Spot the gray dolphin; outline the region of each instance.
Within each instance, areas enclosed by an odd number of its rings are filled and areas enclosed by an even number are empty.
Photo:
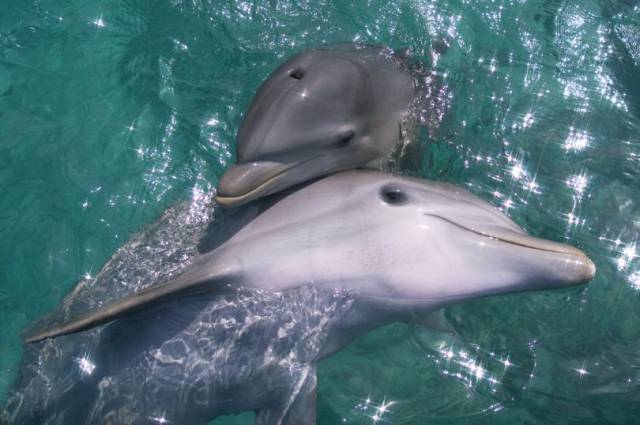
[[[238,163],[227,168],[218,186],[217,202],[224,206],[236,206],[279,191],[308,180],[340,170],[355,168],[392,154],[402,138],[401,124],[408,112],[416,94],[414,80],[403,65],[399,55],[387,48],[370,46],[340,45],[308,50],[294,56],[273,72],[258,91],[238,132],[237,141]]]
[[[173,423],[190,424],[205,423],[218,415],[253,410],[258,425],[315,424],[315,370],[317,363],[369,330],[394,321],[407,321],[452,303],[488,295],[568,287],[588,281],[594,276],[595,266],[580,249],[527,235],[520,227],[485,201],[456,186],[388,175],[373,171],[355,170],[334,174],[281,197],[209,253],[197,256],[183,273],[163,284],[155,285],[28,338],[34,341],[75,332],[120,318],[110,326],[45,341],[38,362],[61,351],[56,343],[99,331],[99,342],[79,344],[78,358],[95,355],[91,376],[70,378],[73,362],[60,353],[64,378],[46,394],[51,398],[31,407],[28,395],[41,391],[42,382],[51,387],[56,380],[49,376],[12,404],[27,420],[12,412],[7,415],[18,423],[100,423],[108,418],[115,423],[153,423],[152,418],[163,418]]]

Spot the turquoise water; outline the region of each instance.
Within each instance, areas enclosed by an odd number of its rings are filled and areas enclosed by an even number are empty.
[[[445,114],[420,134],[427,151],[421,165],[421,176],[461,184],[503,209],[532,234],[572,243],[587,251],[599,268],[597,277],[589,286],[565,291],[494,298],[451,307],[445,312],[456,336],[396,324],[374,332],[320,365],[318,423],[372,424],[376,405],[389,404],[380,424],[637,423],[640,419],[640,249],[637,245],[640,226],[640,7],[635,1],[372,1],[354,6],[344,2],[293,3],[271,2],[28,1],[5,1],[0,3],[0,364],[0,394],[5,394],[17,371],[21,355],[19,333],[29,322],[53,308],[83,275],[95,275],[115,250],[172,204],[213,189],[226,166],[234,161],[234,139],[240,120],[259,84],[280,61],[298,50],[324,43],[354,40],[410,48],[414,56],[434,68],[446,86],[438,103]],[[217,420],[219,424],[251,424],[251,415]]]

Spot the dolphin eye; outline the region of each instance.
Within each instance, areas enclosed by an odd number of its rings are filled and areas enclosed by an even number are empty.
[[[355,135],[354,131],[350,130],[340,136],[337,143],[338,147],[344,147],[350,144],[353,139]]]
[[[290,77],[298,80],[302,79],[305,73],[303,69],[301,68],[295,68],[289,71],[289,75]]]
[[[386,186],[380,189],[380,195],[383,201],[388,204],[393,205],[400,205],[404,204],[407,200],[407,195],[399,188],[395,186]]]

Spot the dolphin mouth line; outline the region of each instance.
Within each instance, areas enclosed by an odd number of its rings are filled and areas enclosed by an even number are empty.
[[[513,245],[540,251],[547,252],[569,255],[577,257],[583,257],[588,260],[588,259],[584,253],[570,246],[563,248],[551,246],[544,246],[526,242],[525,240],[528,239],[534,241],[538,239],[527,235],[518,235],[514,233],[514,238],[510,238],[496,235],[471,228],[444,217],[434,214],[425,213],[424,216],[433,217],[442,220],[459,228],[465,230],[483,237]],[[521,236],[523,240],[516,240],[517,236]]]
[[[491,239],[511,245],[530,249],[543,252],[561,254],[569,257],[573,257],[575,263],[586,267],[582,281],[589,280],[593,278],[596,272],[596,268],[593,262],[581,251],[569,245],[548,241],[527,235],[526,233],[520,234],[514,232],[512,237],[495,235],[490,233],[474,229],[449,219],[436,214],[424,213],[424,216],[436,218],[457,227],[462,230],[467,231],[482,237]],[[469,299],[471,294],[452,294],[444,296],[418,297],[412,297],[411,299],[416,302],[422,302],[433,301],[447,303],[458,300]],[[383,300],[402,303],[406,301],[406,297],[396,296],[383,296],[364,293],[363,295],[371,299],[378,300]],[[501,290],[497,289],[492,294],[500,294]],[[491,293],[488,292],[483,295],[488,295]]]
[[[291,165],[282,169],[269,177],[269,178],[252,189],[249,190],[242,194],[234,196],[226,196],[216,195],[216,201],[220,204],[225,205],[242,201],[258,193],[271,184],[275,180],[287,173],[309,162],[322,157],[324,155],[318,155]]]

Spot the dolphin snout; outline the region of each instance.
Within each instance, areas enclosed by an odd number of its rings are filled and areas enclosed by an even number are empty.
[[[578,268],[578,283],[586,282],[592,280],[595,276],[597,270],[595,265],[591,259],[580,251],[581,255],[577,260]]]
[[[554,264],[558,264],[558,272],[563,280],[565,285],[576,285],[586,283],[594,278],[596,271],[596,267],[592,260],[582,251],[572,246],[537,238],[531,238],[536,241],[529,247],[549,253],[551,257],[555,258]]]
[[[299,158],[289,162],[281,162],[265,160],[231,165],[225,172],[219,183],[216,201],[224,207],[232,207],[239,206],[259,198],[273,194],[323,174],[326,169],[325,165],[326,155],[319,154],[314,156]]]
[[[216,201],[220,204],[226,207],[230,207],[239,205],[265,195],[270,191],[271,185],[277,177],[287,171],[290,167],[289,165],[271,161],[260,161],[232,165],[226,170],[219,183],[217,191]]]
[[[545,287],[551,288],[577,285],[585,283],[593,279],[596,272],[596,267],[592,260],[581,250],[570,245],[505,230],[506,231],[493,231],[488,237],[512,245],[511,249],[522,252],[520,261],[537,271],[538,283]]]
[[[558,288],[586,283],[594,278],[596,271],[596,266],[588,256],[581,250],[570,245],[531,236],[514,224],[507,227],[501,222],[487,220],[488,224],[484,223],[474,222],[458,218],[447,218],[434,214],[428,213],[424,215],[447,222],[463,231],[472,233],[480,237],[483,245],[492,245],[497,250],[494,254],[502,257],[506,267],[512,269],[522,277],[525,284],[518,290],[532,290]]]

